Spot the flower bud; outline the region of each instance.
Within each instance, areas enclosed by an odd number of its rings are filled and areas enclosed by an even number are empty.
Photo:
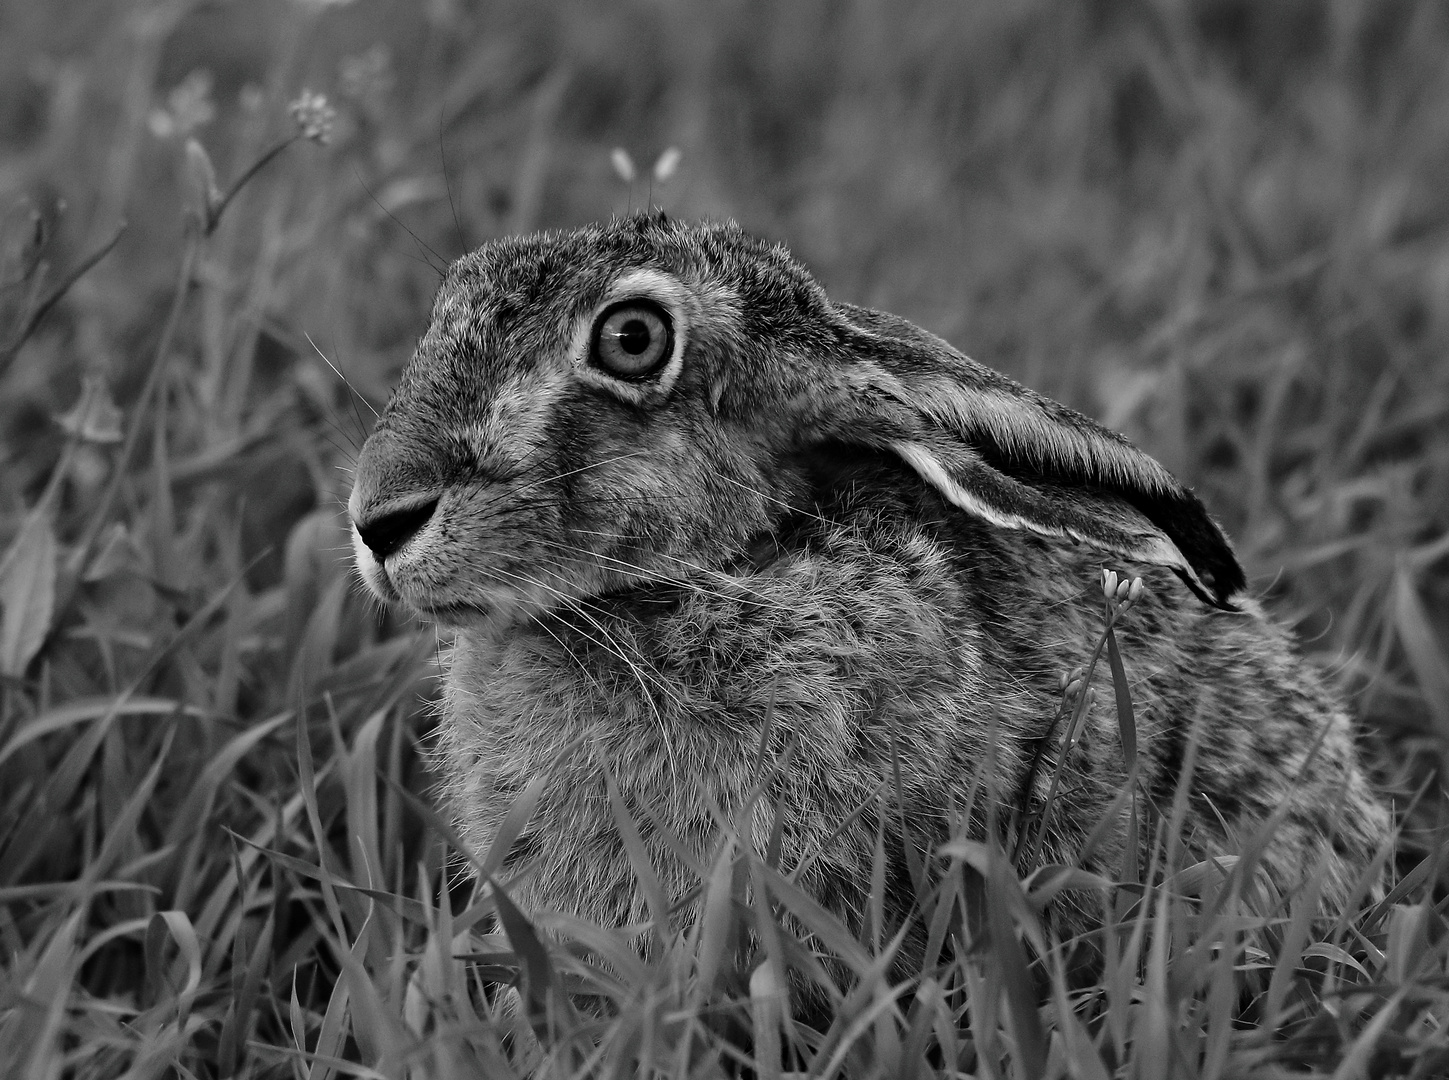
[[[58,423],[69,435],[83,442],[102,443],[117,443],[122,441],[122,414],[112,398],[105,378],[99,375],[88,375],[83,378],[81,397],[70,411],[56,418]]]
[[[626,183],[631,183],[637,174],[632,158],[624,148],[616,147],[611,152],[610,156],[612,165],[620,180]]]
[[[676,147],[671,146],[662,152],[653,166],[653,176],[656,183],[664,184],[674,175],[682,156],[681,151]]]
[[[208,153],[196,138],[188,138],[185,146],[186,164],[189,184],[195,194],[202,221],[210,222],[223,197],[217,185],[215,170]]]
[[[1118,576],[1115,571],[1108,569],[1103,569],[1102,574],[1102,590],[1105,597],[1110,600],[1114,598],[1118,582]]]

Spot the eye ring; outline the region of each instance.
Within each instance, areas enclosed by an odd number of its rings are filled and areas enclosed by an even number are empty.
[[[674,330],[671,316],[662,306],[648,299],[634,298],[613,303],[600,312],[594,323],[589,346],[589,357],[593,365],[612,377],[631,382],[647,381],[668,366],[674,350]]]

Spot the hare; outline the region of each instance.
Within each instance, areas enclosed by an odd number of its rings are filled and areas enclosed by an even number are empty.
[[[666,831],[704,857],[723,813],[738,814],[759,781],[762,739],[780,763],[767,802],[781,807],[780,867],[852,927],[864,922],[878,828],[892,857],[886,900],[896,924],[909,917],[912,891],[897,858],[903,819],[928,842],[947,836],[949,806],[962,810],[984,789],[1006,822],[1013,806],[1041,803],[1052,769],[1033,766],[1039,746],[1058,753],[1061,673],[1083,664],[1103,629],[1102,564],[1129,564],[1147,585],[1117,626],[1142,747],[1137,790],[1167,816],[1191,755],[1182,843],[1202,856],[1245,842],[1282,806],[1262,863],[1282,889],[1320,871],[1326,904],[1345,900],[1389,836],[1389,814],[1366,780],[1343,704],[1251,597],[1230,543],[1196,497],[1153,459],[1081,414],[1028,390],[898,317],[833,301],[790,254],[726,224],[682,224],[651,213],[569,231],[494,241],[454,263],[440,288],[427,330],[358,461],[349,507],[357,567],[374,594],[455,631],[440,712],[442,786],[466,842],[483,852],[512,803],[537,776],[549,778],[515,854],[531,864],[512,894],[525,910],[563,912],[614,926],[649,918],[607,796],[606,769],[630,810],[671,900],[695,884]],[[1127,777],[1113,709],[1097,708],[1067,756],[1038,861],[1069,864],[1111,807],[1120,819],[1095,839],[1091,865],[1115,876],[1129,835],[1118,795]],[[1097,693],[1112,699],[1104,662]]]

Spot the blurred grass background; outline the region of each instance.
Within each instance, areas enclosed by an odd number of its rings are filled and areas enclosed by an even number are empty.
[[[0,685],[0,889],[99,875],[98,853],[163,895],[123,891],[89,906],[81,922],[97,935],[168,909],[196,911],[230,865],[223,825],[272,842],[299,821],[293,744],[276,718],[303,702],[340,775],[378,760],[420,791],[427,779],[411,755],[429,648],[372,613],[350,589],[338,512],[352,456],[380,405],[423,326],[441,265],[493,236],[596,219],[654,203],[676,216],[727,218],[791,246],[836,297],[901,313],[980,359],[1123,430],[1195,487],[1235,537],[1253,580],[1350,691],[1385,776],[1403,787],[1437,775],[1449,737],[1449,11],[1431,0],[1123,0],[682,2],[310,0],[0,0],[0,344],[17,334],[35,300],[127,221],[122,239],[0,363],[0,543],[17,544],[29,511],[52,493],[54,598]],[[142,401],[199,196],[184,140],[204,145],[224,187],[292,129],[285,106],[309,87],[338,110],[329,145],[294,144],[246,185],[199,252],[186,307],[160,361],[159,410]],[[40,962],[59,908],[40,906],[0,917],[7,953]],[[129,993],[121,931],[71,972],[96,994]],[[85,386],[121,409],[109,429],[79,437],[72,416]],[[210,928],[246,925],[246,902],[215,899]],[[409,826],[392,800],[374,844],[405,843]],[[651,182],[650,165],[670,146],[682,155],[667,180]],[[630,153],[639,177],[626,185],[610,160],[616,147]],[[400,882],[424,856],[382,856]],[[122,461],[114,436],[136,430],[140,449]],[[258,880],[249,858],[230,887]],[[152,801],[125,816],[142,782]]]
[[[682,217],[729,217],[792,246],[836,296],[902,313],[981,359],[1126,431],[1197,487],[1235,536],[1257,580],[1305,618],[1315,646],[1377,676],[1401,654],[1405,617],[1392,597],[1399,574],[1444,641],[1447,564],[1432,546],[1449,524],[1449,366],[1443,360],[1449,333],[1449,16],[1441,3],[1383,2],[897,3],[464,3],[460,2],[5,3],[0,62],[0,198],[11,222],[32,207],[55,229],[45,256],[59,271],[125,218],[130,225],[117,250],[73,290],[4,376],[2,499],[15,506],[34,496],[56,462],[64,435],[52,418],[73,406],[85,372],[105,374],[123,405],[136,392],[171,289],[187,198],[179,135],[196,134],[227,178],[286,129],[282,105],[306,85],[342,110],[330,148],[289,154],[249,185],[205,255],[205,304],[178,344],[179,412],[206,420],[178,434],[180,455],[248,433],[250,449],[228,458],[221,482],[239,499],[253,588],[277,580],[287,527],[346,487],[334,424],[361,435],[348,395],[302,335],[309,334],[363,396],[380,404],[421,327],[440,263],[496,235],[586,221],[653,202]],[[1364,708],[1393,725],[1449,724],[1442,648],[1439,669],[1377,680]],[[683,157],[668,183],[650,185],[648,165],[670,145]],[[642,177],[626,188],[609,165],[613,147],[632,153]]]

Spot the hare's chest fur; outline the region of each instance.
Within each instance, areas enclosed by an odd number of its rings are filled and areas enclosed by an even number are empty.
[[[1020,733],[1036,726],[1035,705],[990,696],[982,635],[962,616],[968,603],[957,574],[927,538],[895,535],[885,547],[861,529],[843,527],[813,548],[789,554],[764,573],[711,575],[692,588],[606,599],[494,635],[460,633],[449,665],[440,748],[448,790],[466,840],[482,851],[514,799],[538,776],[550,777],[524,847],[539,863],[524,899],[616,919],[638,906],[603,779],[610,772],[672,885],[687,887],[687,873],[661,835],[666,829],[703,856],[718,831],[717,814],[735,815],[761,783],[786,806],[785,865],[819,853],[833,831],[873,797],[901,761],[903,787],[917,810],[943,816],[951,793],[991,760],[1008,775],[1021,765]],[[843,849],[818,861],[821,874],[850,873],[875,840],[873,807],[859,837],[845,836]],[[763,845],[768,823],[762,813],[756,824]]]
[[[949,810],[975,798],[978,816],[992,800],[1004,816],[1016,804],[1033,749],[1056,711],[1058,674],[1085,662],[1100,628],[1100,610],[1090,594],[1091,556],[1060,548],[994,547],[985,533],[966,545],[973,565],[963,572],[961,550],[924,531],[872,530],[869,518],[845,523],[762,573],[714,575],[691,588],[603,599],[498,634],[460,633],[449,665],[440,747],[445,783],[465,841],[482,853],[515,799],[538,777],[548,778],[518,855],[531,866],[517,890],[524,904],[623,925],[648,918],[606,790],[605,772],[612,776],[666,886],[676,898],[699,882],[674,840],[705,862],[724,814],[732,820],[764,788],[750,827],[763,851],[776,805],[784,811],[782,866],[811,865],[801,883],[852,919],[871,868],[881,793],[894,794],[896,767],[908,815],[930,841],[945,836]],[[1190,825],[1192,847],[1211,850],[1223,807],[1248,830],[1286,801],[1294,806],[1274,853],[1285,874],[1307,870],[1324,837],[1336,830],[1344,855],[1334,855],[1331,887],[1341,887],[1387,826],[1357,767],[1346,720],[1300,662],[1285,652],[1282,634],[1257,616],[1202,616],[1169,600],[1172,585],[1161,579],[1119,631],[1137,709],[1146,785],[1170,805],[1186,741],[1201,736],[1193,788],[1219,810]],[[1072,758],[1044,861],[1068,861],[1124,776],[1115,719],[1109,706],[1095,711]],[[1121,833],[1114,828],[1099,848],[1103,867],[1119,865]],[[995,583],[994,608],[981,609],[973,574]],[[1237,715],[1243,726],[1197,725],[1204,711]],[[1096,681],[1099,701],[1113,700],[1104,664]]]

